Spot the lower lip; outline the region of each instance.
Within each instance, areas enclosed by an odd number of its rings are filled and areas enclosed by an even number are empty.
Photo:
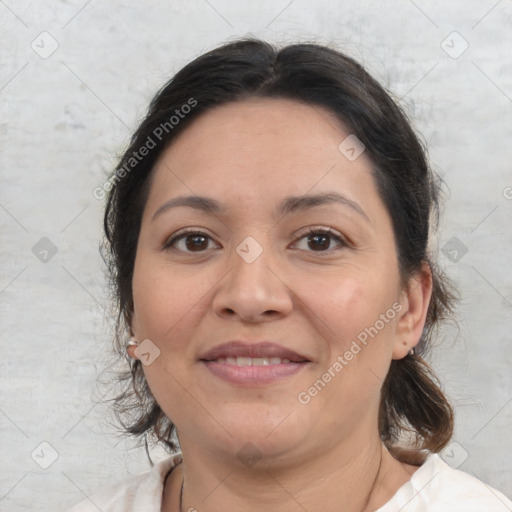
[[[214,361],[201,361],[216,377],[233,384],[266,384],[285,379],[296,374],[302,370],[309,364],[308,362],[300,363],[290,363],[259,366],[240,366],[221,363]]]

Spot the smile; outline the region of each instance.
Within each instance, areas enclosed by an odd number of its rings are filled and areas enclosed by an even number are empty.
[[[231,384],[242,386],[259,386],[278,382],[296,374],[312,363],[307,357],[279,344],[266,341],[250,341],[233,340],[216,346],[200,355],[199,361],[213,376]]]

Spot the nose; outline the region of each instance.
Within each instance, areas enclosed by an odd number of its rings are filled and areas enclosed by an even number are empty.
[[[221,317],[241,320],[245,322],[254,323],[278,319],[289,314],[293,306],[292,293],[285,281],[285,277],[274,259],[269,254],[270,250],[265,248],[256,259],[245,258],[242,251],[238,252],[234,251],[229,261],[230,269],[220,283],[212,302],[215,314]]]

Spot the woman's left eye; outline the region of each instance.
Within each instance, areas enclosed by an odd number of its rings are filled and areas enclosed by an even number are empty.
[[[321,229],[310,228],[307,233],[299,238],[299,240],[305,240],[308,247],[314,252],[330,252],[332,239],[334,239],[339,242],[337,247],[347,247],[348,245],[346,241],[338,234],[330,229],[323,228]],[[299,249],[309,250],[304,248],[299,247]]]

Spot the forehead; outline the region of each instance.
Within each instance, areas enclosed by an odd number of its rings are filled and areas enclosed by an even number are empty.
[[[371,171],[371,162],[364,152],[354,160],[350,160],[338,147],[351,134],[334,114],[324,108],[283,99],[252,99],[227,104],[208,111],[192,122],[161,155],[155,167],[148,203],[164,202],[171,195],[189,194],[208,195],[228,203],[243,201],[247,206],[255,202],[259,207],[272,206],[284,195],[338,191],[357,199],[368,198],[376,194]]]

